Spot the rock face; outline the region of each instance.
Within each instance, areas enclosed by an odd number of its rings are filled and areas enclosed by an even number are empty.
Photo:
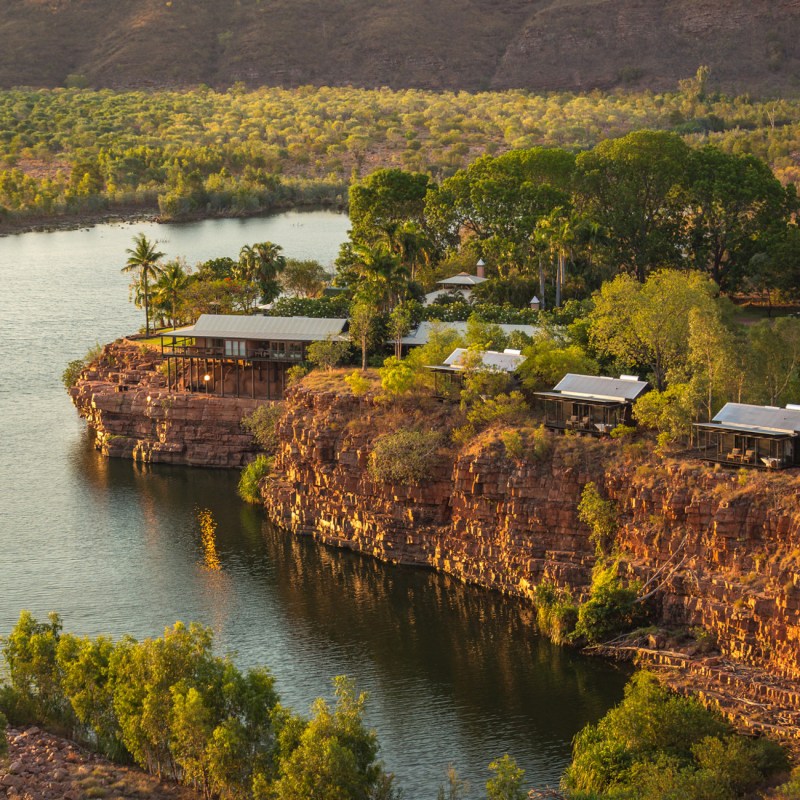
[[[374,482],[366,469],[370,450],[387,411],[370,397],[342,396],[301,386],[289,389],[286,412],[279,426],[280,447],[276,475],[262,486],[268,516],[284,528],[391,562],[429,566],[484,587],[531,600],[536,586],[545,581],[585,597],[596,558],[587,527],[578,519],[577,508],[584,484],[592,480],[619,506],[618,546],[622,554],[621,569],[656,589],[661,625],[691,629],[720,648],[714,668],[697,669],[697,660],[684,653],[648,657],[653,664],[694,674],[708,681],[707,695],[746,697],[745,685],[753,698],[744,703],[776,705],[762,723],[742,722],[749,727],[769,728],[777,716],[784,721],[783,739],[800,734],[800,593],[800,481],[796,475],[716,471],[695,460],[665,462],[626,443],[552,436],[550,453],[536,461],[509,459],[499,438],[486,435],[468,450],[442,455],[424,484],[398,486]]]
[[[240,467],[252,460],[258,451],[252,436],[240,426],[241,419],[264,402],[259,400],[167,392],[165,376],[160,372],[161,356],[155,351],[125,340],[119,340],[104,348],[101,358],[84,371],[70,393],[79,413],[96,433],[96,446],[107,456],[129,458],[140,461],[214,467]]]

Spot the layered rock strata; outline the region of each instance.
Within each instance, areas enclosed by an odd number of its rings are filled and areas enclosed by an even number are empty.
[[[695,645],[668,658],[657,636],[654,647],[640,648],[641,656],[664,671],[675,685],[694,681],[710,699],[728,698],[721,703],[743,727],[774,731],[789,740],[800,735],[800,495],[800,479],[793,474],[738,473],[716,470],[692,459],[666,461],[634,443],[552,436],[550,452],[537,460],[509,458],[499,437],[487,434],[471,447],[442,453],[426,481],[418,485],[395,486],[371,480],[367,466],[374,440],[386,426],[387,410],[370,396],[359,398],[299,386],[288,391],[286,411],[279,426],[280,447],[274,476],[263,484],[264,507],[275,522],[291,531],[392,562],[433,567],[468,582],[533,601],[536,586],[546,581],[582,599],[588,592],[595,555],[588,528],[578,519],[577,509],[584,485],[591,480],[619,507],[618,549],[622,555],[621,569],[653,591],[660,626],[691,631],[699,641],[718,645],[710,665]],[[749,707],[766,713],[738,713]]]
[[[129,458],[139,461],[213,467],[240,467],[252,460],[258,451],[253,438],[241,425],[241,419],[264,402],[258,400],[172,392],[167,391],[165,377],[160,368],[163,359],[157,351],[126,340],[120,340],[104,348],[101,357],[84,370],[70,394],[79,412],[95,433],[96,446],[107,456]]]

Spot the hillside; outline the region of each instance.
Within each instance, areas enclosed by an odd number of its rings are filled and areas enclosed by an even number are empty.
[[[701,4],[688,0],[437,0],[385,0],[379,4],[365,0],[227,0],[6,0],[0,6],[0,86],[60,86],[71,83],[110,88],[208,86],[225,87],[241,80],[249,86],[347,85],[373,87],[483,90],[513,88],[540,90],[587,90],[612,87],[670,89],[704,63],[711,67],[713,87],[726,91],[749,91],[761,94],[797,94],[800,87],[800,2],[790,0],[754,4],[741,0],[712,0]]]

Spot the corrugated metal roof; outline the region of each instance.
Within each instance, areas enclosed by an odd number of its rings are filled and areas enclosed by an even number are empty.
[[[490,370],[497,370],[512,373],[521,363],[525,361],[525,356],[516,353],[512,353],[492,351],[483,351],[481,354],[481,364],[482,368]],[[472,351],[465,348],[457,348],[445,359],[444,364],[458,370],[463,369],[462,362],[465,356]]]
[[[165,336],[180,336],[281,341],[318,341],[341,334],[348,320],[342,319],[302,317],[281,317],[203,314],[193,326],[161,334]]]
[[[429,341],[430,335],[435,326],[438,330],[455,330],[461,337],[466,337],[467,321],[446,322],[432,321],[422,321],[417,329],[401,340],[403,345],[424,345]],[[522,324],[500,324],[499,326],[503,332],[507,336],[514,331],[520,331],[532,338],[540,331],[537,326]]]
[[[727,403],[714,417],[712,422],[715,426],[746,431],[769,433],[782,433],[787,434],[800,433],[800,410],[733,403]]]
[[[472,286],[477,285],[487,280],[487,278],[469,274],[465,272],[462,272],[458,274],[444,279],[437,282],[437,285],[448,286]]]
[[[645,381],[622,379],[603,376],[589,376],[569,373],[554,387],[553,392],[566,396],[581,398],[604,400],[635,401],[650,385]]]

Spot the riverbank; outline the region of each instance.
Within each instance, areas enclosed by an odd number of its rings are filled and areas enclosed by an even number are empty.
[[[337,380],[314,382],[313,377],[287,391],[286,407],[278,425],[279,445],[273,474],[260,487],[268,518],[287,531],[388,562],[431,568],[462,581],[536,604],[538,587],[548,586],[580,603],[589,595],[597,553],[590,529],[577,515],[583,487],[592,481],[615,506],[620,575],[653,589],[653,626],[637,641],[619,641],[598,652],[652,664],[668,684],[717,706],[743,731],[768,734],[797,749],[800,738],[800,570],[800,479],[796,474],[734,473],[710,468],[690,457],[661,459],[647,443],[548,435],[546,451],[522,459],[509,456],[499,430],[488,430],[466,445],[441,447],[425,483],[396,485],[375,480],[368,470],[369,455],[379,435],[416,423],[436,430],[445,424],[448,407],[403,400],[388,404],[370,393],[356,398]],[[146,403],[131,403],[124,415],[109,411],[105,404],[121,393],[94,386],[89,370],[72,394],[98,432],[98,442],[109,444],[110,423],[118,426],[112,436],[150,442],[181,438],[168,413],[155,425]],[[197,421],[209,441],[213,441],[219,417],[210,415]],[[106,447],[107,454],[135,457],[136,449]],[[141,376],[131,375],[139,395],[146,391]],[[233,414],[233,399],[213,398],[219,403]]]
[[[9,727],[5,732],[9,749],[5,760],[0,759],[0,797],[9,800],[74,800],[111,797],[117,800],[135,800],[139,798],[151,798],[155,800],[197,800],[199,795],[174,783],[160,780],[139,769],[114,763],[79,746],[70,740],[42,731],[38,727],[17,728]]]
[[[20,217],[9,215],[0,218],[0,238],[13,235],[34,232],[45,232],[78,230],[104,224],[134,224],[144,222],[163,224],[177,224],[219,219],[249,219],[267,216],[291,210],[315,211],[319,210],[346,211],[346,202],[341,202],[301,204],[286,202],[273,204],[268,207],[247,211],[222,210],[212,211],[207,210],[183,214],[179,217],[165,217],[160,211],[157,205],[142,207],[123,207],[93,211],[81,211],[69,214],[59,215],[27,216]]]

